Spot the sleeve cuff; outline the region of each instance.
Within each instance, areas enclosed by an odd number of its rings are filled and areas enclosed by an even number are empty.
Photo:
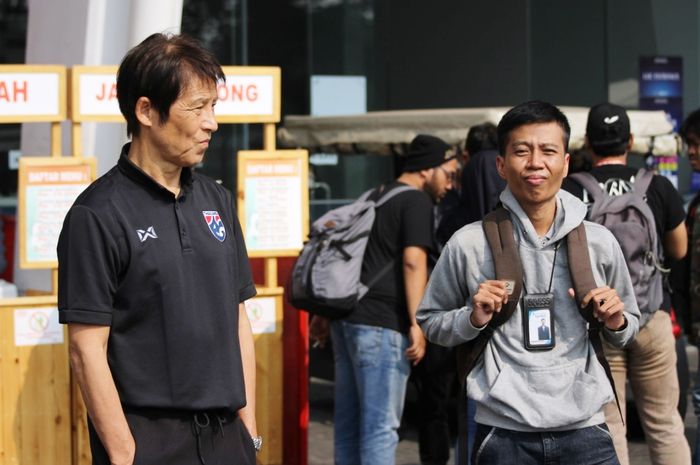
[[[81,309],[59,309],[59,323],[64,324],[78,323],[79,324],[86,324],[104,326],[111,326],[112,320],[112,316],[111,312]]]

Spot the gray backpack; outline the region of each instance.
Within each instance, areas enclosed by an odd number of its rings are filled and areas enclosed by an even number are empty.
[[[383,194],[383,186],[365,192],[353,203],[331,210],[313,223],[309,237],[293,267],[287,286],[288,300],[296,308],[305,310],[311,313],[335,319],[342,318],[350,314],[358,302],[378,280],[393,268],[394,260],[386,264],[384,268],[367,283],[362,283],[360,279],[364,254],[375,219],[375,210],[396,195],[415,188],[408,186],[398,186]]]
[[[588,219],[605,226],[611,231],[619,243],[626,260],[634,288],[638,305],[642,315],[640,327],[648,321],[661,304],[663,299],[663,273],[669,271],[662,267],[664,253],[659,240],[653,214],[646,200],[646,193],[653,177],[653,173],[642,168],[637,172],[631,191],[618,196],[610,196],[603,189],[593,175],[586,172],[574,173],[570,177],[583,186],[593,198],[593,203],[588,212]]]

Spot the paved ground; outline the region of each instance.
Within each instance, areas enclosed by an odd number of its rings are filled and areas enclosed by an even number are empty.
[[[333,393],[333,383],[312,376],[310,384],[309,460],[307,465],[333,465],[332,425]],[[420,465],[415,428],[409,424],[406,428],[403,439],[398,445],[396,465]],[[643,440],[632,440],[629,444],[631,465],[651,465],[646,445]],[[686,434],[692,447],[695,436],[696,426],[689,400],[689,412],[686,416]],[[688,358],[693,380],[697,364],[698,353],[696,347],[688,347]],[[454,454],[449,464],[454,465]]]

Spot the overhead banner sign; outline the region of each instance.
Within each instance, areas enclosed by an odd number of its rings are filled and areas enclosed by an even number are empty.
[[[66,119],[66,70],[64,66],[41,65],[0,65],[0,123],[43,122],[58,122]]]
[[[308,152],[304,150],[282,150],[278,151],[240,151],[238,155],[238,212],[249,255],[255,257],[275,256],[273,257],[297,256],[308,233]]]
[[[96,163],[94,158],[62,157],[21,157],[19,167],[19,233],[20,267],[29,269],[57,267],[56,247],[65,216],[79,194],[95,179]]]
[[[683,66],[682,57],[676,56],[654,56],[650,57],[640,57],[639,62],[640,83],[639,98],[639,106],[641,110],[663,110],[668,114],[674,127],[674,131],[678,131],[683,118]]]

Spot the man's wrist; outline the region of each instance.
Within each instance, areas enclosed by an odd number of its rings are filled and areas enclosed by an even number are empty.
[[[612,328],[605,326],[611,331],[618,332],[623,330],[627,328],[628,323],[626,318],[623,314],[622,319],[623,321],[621,325],[616,328]]]
[[[468,319],[471,326],[476,330],[481,330],[485,328],[487,326],[488,322],[481,324],[476,324],[473,318],[474,316],[474,311],[472,310],[470,314]]]

